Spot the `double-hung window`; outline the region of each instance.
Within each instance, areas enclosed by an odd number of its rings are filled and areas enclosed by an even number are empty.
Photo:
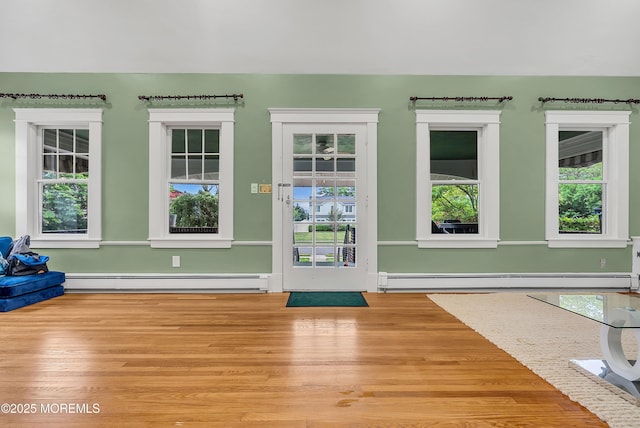
[[[15,112],[16,134],[16,232],[18,236],[28,234],[34,247],[70,247],[97,248],[101,239],[101,157],[102,109],[46,109],[16,108]]]
[[[499,111],[427,110],[416,110],[417,151],[416,231],[418,247],[471,248],[496,248],[499,234]]]
[[[151,247],[205,247],[214,248],[231,246],[233,230],[233,109],[149,109],[150,191],[149,234]]]
[[[546,111],[547,178],[546,195],[546,238],[550,247],[626,247],[628,238],[629,112],[611,111]]]

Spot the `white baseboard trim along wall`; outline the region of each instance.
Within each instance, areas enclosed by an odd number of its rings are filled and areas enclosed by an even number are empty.
[[[378,292],[413,292],[443,290],[472,290],[565,289],[608,289],[638,291],[639,277],[630,273],[522,273],[458,274],[404,273],[395,273],[379,272],[378,277]],[[78,274],[66,273],[65,291],[72,292],[165,292],[171,293],[205,292],[247,292],[262,293],[271,291],[272,274],[183,274],[179,275],[163,274]]]
[[[638,290],[638,281],[629,273],[609,273],[603,274],[591,273],[587,274],[575,273],[525,273],[457,274],[396,273],[379,272],[378,285],[380,291],[414,291],[457,290],[530,289],[587,289],[592,288],[597,289]]]
[[[176,293],[199,292],[268,292],[270,274],[183,274],[179,275],[163,274],[74,274],[66,273],[65,291],[74,292],[171,292]]]

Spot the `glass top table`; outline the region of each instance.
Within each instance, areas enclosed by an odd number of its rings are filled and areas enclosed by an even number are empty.
[[[622,332],[628,329],[635,335],[637,343],[640,344],[640,295],[612,293],[549,293],[545,294],[533,294],[527,295],[534,299],[600,323],[600,344],[605,360],[613,372],[627,380],[632,381],[640,380],[640,355],[630,360],[625,354],[622,343]],[[636,349],[640,354],[640,346]]]
[[[614,328],[640,328],[640,295],[623,294],[615,293],[586,293],[582,294],[574,293],[549,293],[547,294],[531,294],[527,296],[551,305],[582,316]]]

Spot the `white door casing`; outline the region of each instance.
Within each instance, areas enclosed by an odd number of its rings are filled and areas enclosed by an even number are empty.
[[[271,292],[302,290],[347,291],[377,291],[377,126],[379,109],[286,109],[270,108],[272,127],[272,144],[273,192],[272,196],[273,240]],[[304,206],[309,218],[294,222],[294,205]],[[357,241],[344,243],[344,236],[355,236],[344,230],[347,226],[357,230]],[[344,144],[340,142],[355,141],[355,153],[343,151]],[[298,231],[302,228],[311,232],[301,241],[300,234],[294,235],[294,226]],[[339,219],[327,213],[331,206],[338,207]],[[353,191],[339,197],[338,190],[342,185]],[[315,231],[332,224],[335,233]],[[326,140],[331,141],[329,150],[321,152]],[[334,189],[333,196],[321,192]],[[322,165],[334,165],[323,169]],[[294,156],[294,140],[296,147]]]

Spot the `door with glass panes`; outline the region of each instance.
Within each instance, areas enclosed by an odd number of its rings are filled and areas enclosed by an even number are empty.
[[[291,124],[283,128],[283,181],[277,184],[278,200],[283,211],[283,290],[323,290],[341,291],[366,289],[366,196],[365,147],[366,129],[365,125],[341,124],[327,124],[319,125]]]

